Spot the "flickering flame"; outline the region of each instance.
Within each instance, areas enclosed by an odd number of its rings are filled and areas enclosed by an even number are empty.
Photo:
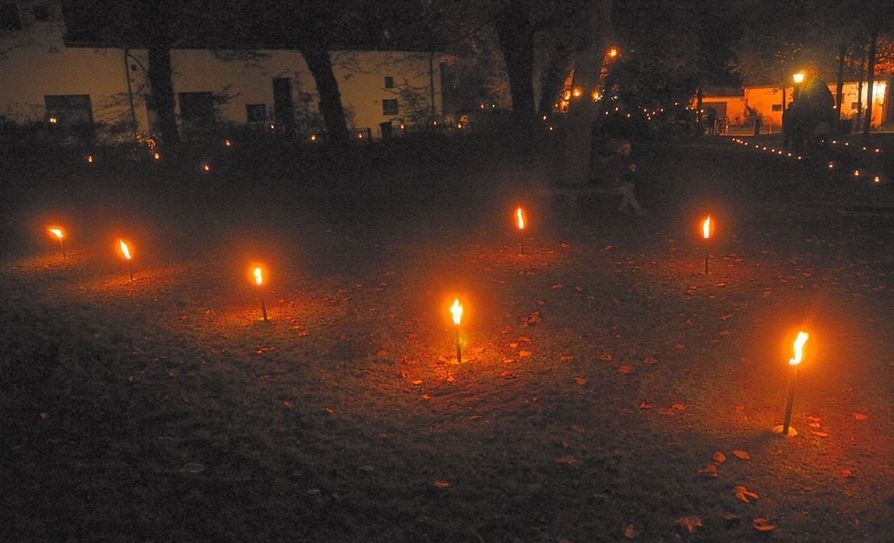
[[[618,56],[618,49],[614,47],[611,47],[608,51],[608,55],[610,58],[614,58]]]
[[[126,260],[131,260],[132,256],[128,245],[124,240],[119,240],[119,246],[123,255],[124,256]]]
[[[87,155],[86,159],[89,164],[91,164],[95,161],[94,160],[92,153],[91,155]]]
[[[456,326],[460,326],[463,310],[463,306],[459,302],[458,298],[456,298],[453,303],[450,309],[452,315],[453,321]]]
[[[210,165],[206,163],[207,164],[203,164],[202,168],[205,172],[209,172],[210,170]]]
[[[583,89],[579,87],[577,87],[573,89],[572,94],[575,97],[579,97],[582,95],[583,91]]]
[[[517,226],[519,230],[524,230],[526,225],[525,222],[524,212],[522,208],[518,207],[516,211]]]
[[[62,229],[55,227],[50,227],[52,228],[48,228],[48,231],[59,240],[62,240],[64,236]]]
[[[227,147],[231,147],[232,143],[231,142],[229,139],[227,139],[224,141],[224,145]]]
[[[704,239],[709,239],[711,234],[711,219],[708,215],[703,222],[702,227],[702,231]]]
[[[156,160],[160,160],[161,156],[159,152],[154,152],[153,154],[153,158]]]
[[[809,334],[803,331],[799,331],[793,346],[794,350],[794,357],[789,360],[789,364],[792,366],[797,366],[801,362],[803,354],[802,350],[804,345],[809,338]]]
[[[254,279],[257,286],[261,286],[263,283],[263,272],[261,267],[255,267],[253,271]]]
[[[317,138],[318,137],[314,134],[311,134],[310,139],[310,141],[315,142]]]

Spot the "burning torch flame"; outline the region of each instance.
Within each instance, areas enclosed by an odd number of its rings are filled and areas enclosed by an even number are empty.
[[[517,226],[519,230],[525,230],[525,223],[524,212],[522,208],[518,207],[516,210]]]
[[[125,241],[123,240],[119,240],[119,245],[122,252],[126,260],[131,260],[132,258],[129,247]]]
[[[59,228],[54,228],[48,228],[48,231],[53,235],[60,240],[62,240],[64,236],[64,235],[63,231]]]
[[[809,338],[809,334],[803,331],[799,331],[793,346],[794,348],[794,357],[789,360],[789,364],[792,366],[797,366],[801,362],[803,354],[802,350],[804,345]]]
[[[702,227],[703,236],[706,240],[710,238],[711,228],[711,219],[708,215],[703,222]]]
[[[456,326],[460,326],[463,310],[463,306],[459,302],[458,298],[456,298],[453,303],[450,309],[452,315],[453,321]]]
[[[255,279],[255,283],[259,286],[263,284],[263,275],[262,268],[260,267],[255,267],[253,271],[253,274]]]

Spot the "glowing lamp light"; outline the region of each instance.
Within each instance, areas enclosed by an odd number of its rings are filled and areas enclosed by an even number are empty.
[[[579,97],[582,95],[583,91],[581,88],[577,87],[573,89],[572,94],[575,98]]]
[[[51,124],[57,124],[58,120],[57,117],[53,116],[51,116],[50,118],[49,116],[48,122]]]
[[[713,233],[714,228],[714,224],[710,216],[711,215],[707,215],[702,223],[702,236],[705,241],[709,240]],[[709,272],[709,254],[706,247],[706,250],[704,260],[704,272],[706,276]]]
[[[209,164],[208,163],[204,163],[202,166],[202,170],[205,172],[210,172],[211,169]]]
[[[853,175],[855,177],[859,177],[861,174],[859,170],[854,170]]]
[[[89,164],[93,164],[94,162],[94,158],[92,154],[88,154],[86,158],[87,163]]]
[[[876,176],[873,178],[873,182],[876,183],[880,183],[881,181],[880,176]]]
[[[619,53],[618,49],[615,47],[610,47],[607,53],[609,58],[613,59],[617,57]]]
[[[133,257],[129,244],[124,240],[120,238],[118,245],[121,254],[127,263],[130,279],[132,281],[134,280],[133,273],[133,269],[132,265]]]
[[[58,240],[60,245],[60,251],[61,249],[63,259],[66,258],[66,254],[64,246],[64,232],[61,228],[57,227],[49,227],[47,230],[50,234]]]
[[[792,75],[795,84],[800,84],[804,81],[805,75],[803,72],[799,72]]]
[[[455,298],[450,310],[456,331],[456,345],[457,363],[461,364],[462,362],[460,335],[460,327],[463,311],[463,307],[460,303],[458,298]]]
[[[520,205],[515,211],[516,225],[520,237],[520,241],[521,255],[525,255],[525,238],[524,233],[526,226],[526,222],[525,213],[522,207]]]
[[[316,134],[311,134],[310,139],[311,142],[316,142],[317,138]]]
[[[160,160],[161,158],[161,156],[159,152],[154,152],[153,155],[154,160]]]
[[[232,142],[228,139],[225,139],[224,142],[224,146],[226,147],[230,147],[232,146]]]
[[[251,273],[254,285],[260,289],[263,287],[265,279],[264,277],[265,273],[263,268],[260,266],[255,266]],[[268,317],[263,292],[259,294],[261,304],[263,320],[264,322],[268,322]]]
[[[835,166],[833,161],[832,163],[831,161],[827,163],[827,168],[830,169],[834,169]]]
[[[808,333],[803,331],[799,331],[793,344],[793,357],[789,359],[788,363],[791,370],[788,385],[788,391],[785,409],[784,421],[781,426],[773,428],[784,436],[797,435],[796,431],[790,427],[792,407],[798,368],[803,358],[803,348],[809,337]]]

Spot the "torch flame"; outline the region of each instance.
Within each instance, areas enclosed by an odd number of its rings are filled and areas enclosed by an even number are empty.
[[[809,338],[809,334],[803,331],[799,331],[793,346],[794,350],[794,357],[789,360],[789,364],[792,366],[797,366],[801,362],[803,354],[802,350],[804,345]]]
[[[456,326],[460,326],[463,310],[463,306],[459,302],[458,298],[456,298],[453,303],[450,309],[452,315],[453,321]]]
[[[132,258],[128,244],[123,240],[119,240],[119,245],[122,252],[126,260],[131,260]]]
[[[525,230],[525,220],[523,208],[519,207],[516,210],[517,226],[519,230]]]
[[[711,217],[707,216],[704,221],[702,225],[702,230],[704,239],[709,239],[711,232]]]
[[[253,271],[253,274],[255,279],[255,283],[259,286],[263,284],[263,275],[262,268],[260,267],[255,267]]]
[[[48,231],[57,238],[61,240],[64,236],[62,229],[54,227],[50,227],[52,228],[48,228]]]

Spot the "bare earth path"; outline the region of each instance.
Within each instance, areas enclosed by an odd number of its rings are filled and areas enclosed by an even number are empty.
[[[193,217],[157,202],[146,187],[144,207],[78,216],[90,236],[64,264],[43,239],[0,271],[0,416],[0,540],[239,541],[886,541],[894,531],[894,345],[891,276],[894,266],[894,198],[889,187],[862,184],[730,144],[665,146],[643,149],[641,195],[651,214],[643,220],[613,214],[611,202],[596,202],[575,221],[544,196],[544,163],[505,155],[430,169],[369,166],[388,173],[361,187],[349,174],[286,197],[252,200],[252,190],[210,192]],[[781,422],[790,345],[799,327],[812,333],[794,401],[795,438],[779,439],[768,430]],[[140,224],[143,246],[134,283],[107,250],[112,230],[125,231],[128,220]],[[272,322],[261,323],[258,301],[244,274],[250,258],[266,259],[271,280],[266,298]],[[464,365],[452,364],[454,334],[447,310],[455,295],[464,302]],[[510,222],[516,202],[526,203],[531,225],[522,257]],[[709,211],[719,225],[708,248],[697,236],[698,221]],[[701,274],[706,249],[712,260],[709,275]]]

